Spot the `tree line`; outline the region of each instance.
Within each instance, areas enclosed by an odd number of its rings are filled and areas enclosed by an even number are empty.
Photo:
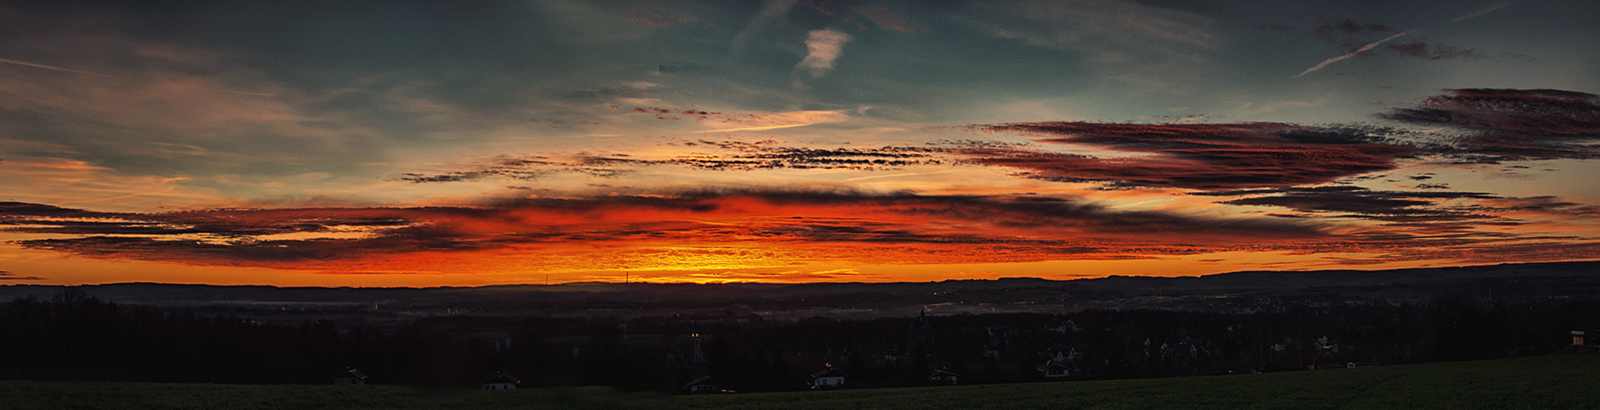
[[[329,384],[332,376],[351,366],[369,375],[371,383],[428,386],[470,386],[503,371],[523,379],[523,386],[608,385],[634,390],[672,391],[698,376],[712,375],[722,387],[742,391],[804,390],[808,374],[829,364],[847,372],[849,387],[922,385],[933,368],[961,374],[963,383],[1043,380],[1036,368],[1050,361],[1069,366],[1072,379],[1163,377],[1298,370],[1347,363],[1375,365],[1496,358],[1553,352],[1570,343],[1569,331],[1600,329],[1600,302],[1585,300],[1488,300],[1463,296],[1439,297],[1425,303],[1379,303],[1357,300],[1311,303],[1257,299],[1254,314],[1144,310],[1091,310],[1068,314],[985,314],[857,320],[814,318],[788,323],[701,322],[668,318],[514,318],[450,317],[419,319],[398,330],[344,329],[326,320],[289,324],[264,323],[240,317],[208,316],[107,302],[70,288],[50,298],[20,298],[0,306],[0,379]],[[509,347],[480,336],[485,329],[504,331]],[[700,334],[698,353],[690,334]]]

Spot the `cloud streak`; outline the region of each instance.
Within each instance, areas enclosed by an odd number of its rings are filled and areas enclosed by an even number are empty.
[[[1420,41],[1415,41],[1407,43],[1391,44],[1386,47],[1397,56],[1405,58],[1413,58],[1429,60],[1458,60],[1467,61],[1480,59],[1485,57],[1470,49],[1462,49],[1454,46],[1439,44],[1431,44]]]
[[[651,253],[688,247],[713,254],[765,248],[751,258],[795,259],[771,255],[792,252],[813,259],[853,262],[890,260],[902,263],[968,263],[1019,260],[1133,258],[1202,252],[1191,244],[1169,240],[1173,234],[1200,235],[1224,249],[1263,238],[1316,239],[1325,236],[1317,226],[1265,218],[1214,218],[1153,211],[1118,211],[1065,198],[1034,197],[938,196],[821,191],[730,190],[687,192],[675,195],[511,200],[484,207],[382,208],[324,208],[202,211],[146,214],[96,212],[22,203],[0,203],[0,223],[6,233],[56,236],[13,242],[24,247],[93,258],[161,261],[197,265],[254,266],[287,269],[334,269],[352,262],[368,268],[391,258],[410,260],[413,255],[440,255],[452,259],[516,252],[553,260],[566,260],[596,253],[598,247],[637,255],[608,268],[668,267],[648,260]],[[868,248],[831,257],[842,245]],[[550,268],[579,269],[577,265]]]
[[[1493,209],[1472,205],[1445,205],[1448,201],[1502,199],[1498,196],[1479,192],[1377,191],[1362,187],[1343,185],[1292,187],[1204,192],[1190,194],[1209,196],[1244,196],[1242,198],[1219,202],[1223,204],[1247,206],[1276,206],[1304,213],[1298,216],[1331,214],[1337,217],[1350,217],[1391,222],[1449,222],[1478,224],[1515,223],[1487,213]]]
[[[1393,168],[1396,159],[1418,152],[1412,147],[1382,143],[1375,136],[1387,130],[1357,127],[1337,128],[1259,122],[1203,124],[1132,124],[1077,122],[1001,123],[974,127],[979,131],[1016,133],[1042,137],[1038,143],[1069,145],[1142,155],[1105,157],[1034,150],[976,148],[960,150],[973,163],[1027,169],[1021,176],[1039,179],[1078,182],[1094,181],[1111,183],[1111,187],[1169,187],[1210,190],[1323,183],[1349,176]]]
[[[73,73],[96,76],[109,77],[109,75],[105,74],[87,71],[71,69],[41,64],[27,62],[0,58],[0,63],[4,63],[25,66]]]
[[[1441,139],[1419,142],[1428,145],[1429,150],[1460,162],[1488,162],[1566,158],[1600,158],[1600,150],[1593,145],[1600,140],[1600,96],[1586,93],[1555,90],[1476,89],[1446,89],[1446,94],[1427,98],[1417,108],[1396,108],[1377,116],[1383,119],[1427,127],[1440,127],[1454,131]]]
[[[912,31],[912,25],[899,17],[894,13],[885,8],[880,7],[872,10],[860,7],[854,7],[853,11],[862,16],[867,18],[874,23],[881,27],[885,27],[904,32],[908,32]]]
[[[1370,50],[1384,43],[1406,35],[1413,34],[1415,30],[1399,33],[1375,42],[1367,44],[1355,50],[1340,56],[1330,58],[1290,78],[1299,78],[1313,72],[1321,69],[1333,63],[1353,57]]]
[[[1539,237],[1473,230],[1468,224],[1512,224],[1516,221],[1440,208],[1435,201],[1500,199],[1472,193],[1393,193],[1342,187],[1217,191],[1212,196],[1245,196],[1229,204],[1285,207],[1314,214],[1353,213],[1387,225],[1354,229],[1313,218],[1221,217],[1161,211],[1123,211],[1069,197],[872,194],[846,190],[723,189],[651,195],[566,198],[508,199],[475,207],[233,209],[145,214],[100,212],[25,203],[0,203],[0,232],[49,237],[12,241],[22,247],[96,259],[152,261],[202,266],[235,266],[338,273],[399,271],[447,273],[517,271],[531,265],[552,272],[637,270],[709,272],[832,264],[936,264],[1138,259],[1225,252],[1376,253],[1397,260],[1442,259],[1493,247],[1545,243],[1505,256],[1577,257],[1595,254],[1595,247],[1576,246],[1581,238]],[[1535,197],[1476,209],[1483,212],[1592,212],[1591,207]]]
[[[10,271],[6,271],[0,270],[0,281],[29,281],[48,280],[45,278],[34,276],[22,276]]]
[[[1495,4],[1478,11],[1461,16],[1451,20],[1452,23],[1462,21],[1480,16],[1500,9],[1509,6],[1511,2],[1500,2],[1502,3]]]

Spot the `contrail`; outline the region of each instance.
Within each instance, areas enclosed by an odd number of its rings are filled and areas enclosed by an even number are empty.
[[[1395,35],[1364,46],[1357,50],[1347,54],[1329,59],[1290,78],[1299,78],[1307,74],[1323,68],[1328,65],[1335,62],[1352,57],[1358,54],[1369,50],[1383,43],[1405,35],[1414,33],[1418,30],[1412,30]],[[1458,17],[1450,21],[1450,23],[1458,22],[1483,15],[1502,8],[1509,6],[1511,2],[1502,2],[1476,12]]]
[[[88,75],[110,77],[110,75],[92,72],[71,69],[46,65],[26,62],[6,59],[0,59],[0,62],[26,66],[61,71],[70,72]]]
[[[1483,15],[1496,10],[1509,6],[1510,2],[1503,2],[1474,13],[1462,16],[1455,19],[1451,20],[1452,23],[1461,21]]]
[[[106,74],[72,69],[40,64],[0,58],[0,63],[5,63],[67,72],[104,77],[116,77],[108,74]],[[273,94],[243,91],[195,86],[182,85],[181,87],[201,89],[211,91],[260,96],[278,97],[278,94]]]
[[[1308,69],[1301,73],[1290,78],[1298,78],[1315,71],[1321,69],[1330,64],[1339,61],[1356,56],[1360,53],[1367,51],[1381,44],[1402,36],[1414,33],[1416,31],[1410,31],[1401,33],[1392,36],[1366,45],[1354,51],[1341,56],[1328,59],[1315,66]]]

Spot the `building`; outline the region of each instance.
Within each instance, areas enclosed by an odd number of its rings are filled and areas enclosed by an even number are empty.
[[[691,363],[704,363],[704,355],[701,346],[701,339],[698,331],[691,333]]]
[[[1581,346],[1585,345],[1585,331],[1576,330],[1571,332],[1573,340],[1572,344],[1574,345]]]
[[[1069,376],[1070,372],[1070,368],[1065,363],[1058,361],[1049,361],[1044,365],[1037,368],[1046,378],[1065,378]]]
[[[695,379],[685,384],[681,389],[691,394],[726,393],[733,393],[733,391],[722,389],[718,386],[714,384],[714,377],[707,375]]]
[[[956,385],[959,374],[942,369],[936,369],[931,372],[927,378],[927,380],[936,384],[945,384]]]
[[[809,384],[811,388],[816,390],[825,389],[835,389],[840,388],[844,385],[846,377],[845,373],[841,370],[834,367],[829,364],[825,364],[825,369],[815,372],[810,375],[814,380]]]
[[[333,376],[333,385],[364,385],[367,377],[365,374],[353,368],[348,368],[345,372],[340,373]]]
[[[497,373],[496,377],[480,383],[480,390],[507,390],[516,389],[520,382],[520,380],[506,373]]]

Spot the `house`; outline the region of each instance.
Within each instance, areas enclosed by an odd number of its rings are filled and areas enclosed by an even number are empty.
[[[480,383],[480,390],[507,390],[516,389],[518,384],[520,384],[520,380],[506,373],[497,373],[496,377]]]
[[[812,389],[834,389],[841,388],[844,384],[846,376],[842,370],[835,368],[829,364],[825,364],[825,369],[815,372],[810,375],[813,379],[810,385]]]
[[[348,368],[345,372],[340,373],[333,376],[333,385],[364,385],[366,376],[365,374],[353,368]]]
[[[934,369],[926,379],[935,384],[948,384],[953,385],[957,384],[957,379],[960,375],[943,369]]]
[[[1051,360],[1044,365],[1037,368],[1046,378],[1063,378],[1068,377],[1070,370],[1066,363]]]
[[[1573,345],[1581,346],[1585,345],[1585,331],[1576,330],[1571,332],[1572,339],[1573,341]]]
[[[692,380],[680,388],[691,394],[726,393],[732,393],[734,391],[722,389],[718,386],[714,384],[714,377],[707,375]]]

